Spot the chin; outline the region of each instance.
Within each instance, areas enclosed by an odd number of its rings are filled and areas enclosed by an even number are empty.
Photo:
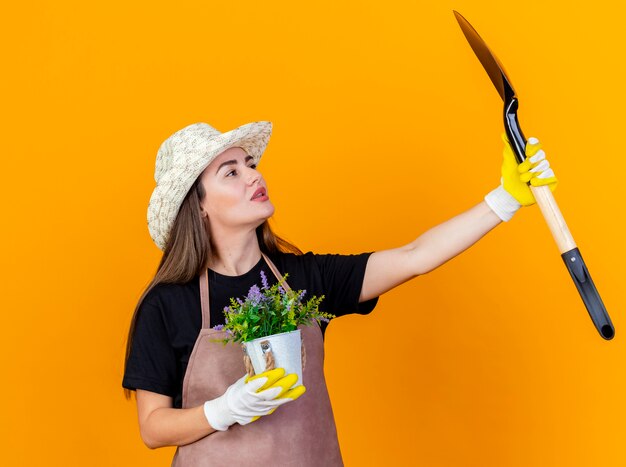
[[[255,226],[255,228],[261,225],[266,221],[269,220],[274,213],[275,209],[273,205],[269,204],[269,205],[263,207],[263,209],[258,209],[255,213],[253,217],[254,220],[250,219]],[[244,220],[243,223],[247,223]]]
[[[264,221],[265,220],[269,219],[274,213],[275,212],[275,208],[272,203],[268,201],[266,206],[264,206],[263,212],[262,216],[263,214],[265,217]]]

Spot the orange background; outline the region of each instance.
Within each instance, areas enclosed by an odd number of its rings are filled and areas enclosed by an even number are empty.
[[[383,296],[373,315],[341,317],[328,329],[326,372],[346,465],[509,466],[626,466],[626,378],[624,374],[624,288],[623,207],[625,162],[623,140],[625,14],[624,3],[602,0],[580,7],[565,1],[490,2],[465,0],[428,2],[319,1],[311,3],[243,1],[237,2],[41,2],[7,5],[0,21],[2,117],[2,340],[2,413],[0,427],[3,465],[168,465],[174,449],[149,450],[140,441],[134,403],[123,399],[121,384],[126,333],[133,307],[156,267],[160,253],[149,238],[145,220],[157,147],[170,133],[192,122],[205,121],[224,131],[254,120],[272,120],[275,130],[261,165],[276,207],[275,230],[307,251],[351,253],[396,247],[409,242],[430,227],[474,205],[498,183],[501,152],[501,101],[451,15],[453,7],[465,15],[505,64],[521,99],[520,120],[527,136],[538,135],[561,182],[556,197],[617,329],[615,340],[606,343],[595,331],[537,207],[526,209],[454,261]]]

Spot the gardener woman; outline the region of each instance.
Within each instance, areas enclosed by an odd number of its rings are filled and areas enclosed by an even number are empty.
[[[171,135],[161,146],[157,154],[155,175],[156,183],[148,208],[148,225],[152,239],[164,253],[155,276],[138,303],[130,327],[123,388],[136,391],[140,433],[149,448],[178,445],[174,466],[257,465],[337,466],[343,465],[323,370],[323,324],[300,327],[306,356],[303,377],[307,391],[280,368],[251,377],[246,375],[240,346],[222,344],[223,310],[231,298],[242,297],[259,281],[261,272],[275,284],[282,274],[288,274],[287,283],[295,290],[306,290],[309,296],[325,296],[320,308],[337,316],[352,313],[368,313],[375,307],[378,296],[414,277],[425,274],[464,251],[501,222],[509,220],[520,206],[535,203],[527,184],[556,186],[556,179],[535,138],[530,139],[526,149],[528,160],[518,166],[505,139],[502,184],[486,196],[484,201],[465,212],[428,231],[409,244],[398,248],[359,255],[330,255],[302,254],[296,247],[274,235],[267,222],[274,212],[267,185],[256,167],[272,133],[270,122],[254,122],[222,134],[206,123],[193,124]]]

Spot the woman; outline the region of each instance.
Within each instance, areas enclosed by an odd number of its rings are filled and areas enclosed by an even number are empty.
[[[148,209],[148,225],[153,240],[164,253],[156,275],[137,305],[130,328],[123,388],[136,391],[141,437],[149,448],[178,445],[174,465],[247,465],[259,463],[306,466],[342,465],[335,426],[323,372],[323,329],[316,325],[301,328],[307,359],[303,377],[308,386],[291,388],[295,379],[280,369],[246,378],[240,349],[215,342],[221,331],[213,327],[225,323],[221,311],[232,297],[243,297],[263,272],[275,282],[280,275],[288,272],[291,288],[307,290],[310,295],[325,295],[322,309],[338,316],[349,313],[368,313],[375,307],[378,296],[410,279],[429,272],[466,249],[501,222],[509,220],[521,206],[535,203],[527,184],[556,186],[556,179],[536,139],[529,139],[526,162],[518,166],[506,138],[501,186],[490,192],[480,204],[425,233],[409,244],[395,249],[357,255],[326,255],[302,254],[297,248],[273,234],[267,222],[274,212],[265,181],[256,167],[272,133],[270,122],[253,122],[223,134],[204,123],[193,124],[173,134],[159,147],[155,174],[156,184]]]

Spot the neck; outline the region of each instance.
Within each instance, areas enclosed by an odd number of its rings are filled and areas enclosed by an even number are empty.
[[[230,232],[226,234],[211,234],[213,246],[213,257],[209,262],[209,268],[223,275],[235,276],[244,274],[254,267],[261,258],[261,252],[255,229],[248,231],[241,231],[236,233]]]

